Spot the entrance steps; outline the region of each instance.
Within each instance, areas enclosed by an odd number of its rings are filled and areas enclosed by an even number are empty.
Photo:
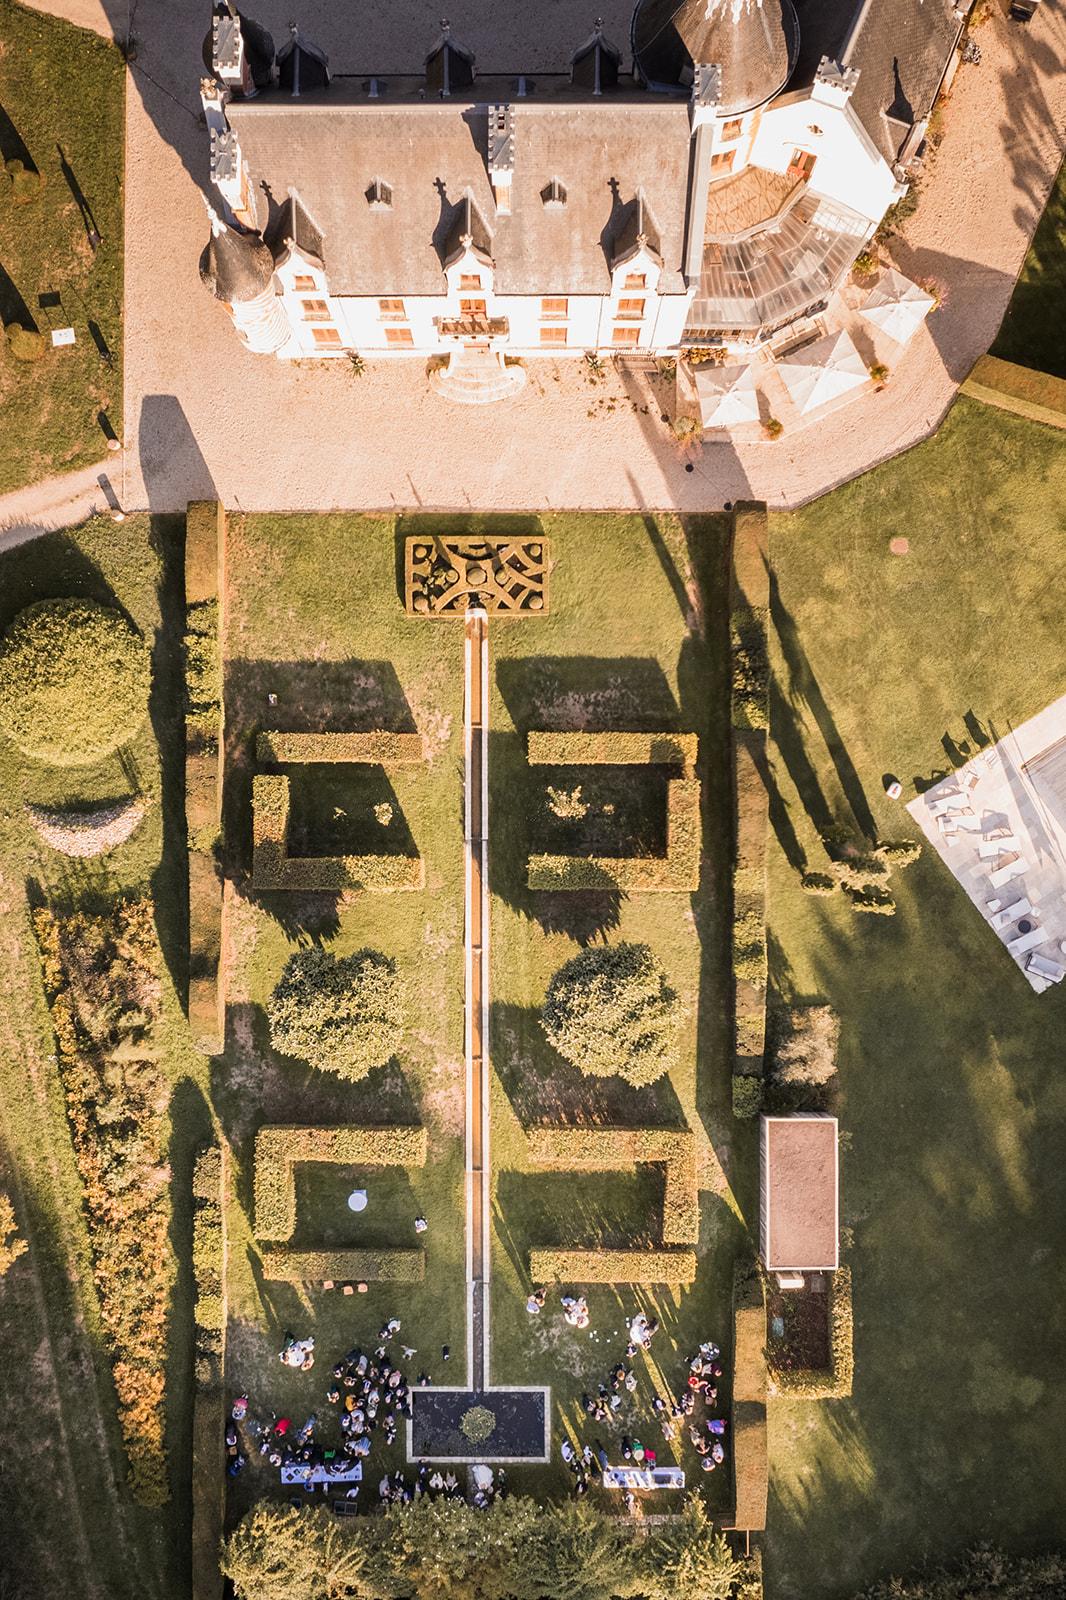
[[[485,404],[511,398],[523,388],[526,382],[526,372],[521,366],[506,366],[502,352],[487,350],[474,350],[460,347],[450,354],[448,364],[431,375],[430,382],[437,392],[455,403],[472,405]]]

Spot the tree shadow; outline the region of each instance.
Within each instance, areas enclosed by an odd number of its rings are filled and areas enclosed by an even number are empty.
[[[668,1075],[643,1088],[635,1088],[618,1076],[603,1078],[586,1076],[556,1053],[541,1028],[539,1009],[494,1001],[490,1008],[491,1062],[520,1124],[525,1128],[536,1126],[568,1126],[652,1128],[684,1128],[688,1125],[681,1104]]]
[[[161,857],[150,882],[157,933],[172,982],[183,1004],[188,1000],[188,916],[187,829],[185,809],[184,688],[184,519],[177,517],[151,517],[151,542],[159,560],[160,574],[157,589],[160,619],[152,645],[152,683],[149,702],[149,716],[160,761],[160,799],[163,828]]]
[[[56,147],[59,157],[61,173],[78,208],[90,248],[95,251],[103,241],[92,208],[61,145],[57,142]]]
[[[0,164],[5,164],[10,161],[19,161],[28,170],[39,173],[39,168],[33,159],[29,149],[5,108],[0,104]]]
[[[16,325],[28,331],[39,331],[37,323],[14,281],[4,267],[0,263],[0,321],[5,326]]]
[[[825,745],[845,799],[860,831],[872,841],[877,838],[877,827],[856,768],[839,734],[823,693],[801,642],[796,624],[783,602],[776,575],[770,570],[770,604],[771,618],[777,633],[788,676],[782,696],[796,713],[809,712]],[[813,772],[811,768],[811,777],[804,780],[809,794],[816,800],[816,791],[812,786]],[[798,764],[809,759],[796,748],[793,754]]]

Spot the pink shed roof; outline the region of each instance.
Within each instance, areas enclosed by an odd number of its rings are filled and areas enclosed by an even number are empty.
[[[836,1118],[824,1117],[766,1118],[765,1185],[766,1227],[765,1254],[768,1269],[814,1270],[835,1268],[838,1260],[838,1151]]]

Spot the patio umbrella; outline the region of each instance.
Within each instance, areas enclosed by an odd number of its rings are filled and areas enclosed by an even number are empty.
[[[933,296],[899,273],[891,269],[884,272],[864,302],[860,314],[899,345],[906,345],[935,304]]]
[[[739,424],[759,422],[759,409],[753,368],[749,365],[716,366],[703,364],[694,369],[695,384],[704,428],[728,428]]]
[[[778,360],[778,371],[793,402],[802,415],[837,399],[869,381],[867,368],[848,334],[842,331],[825,336]]]

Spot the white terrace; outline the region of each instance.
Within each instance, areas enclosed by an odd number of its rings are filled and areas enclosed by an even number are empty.
[[[909,811],[1037,992],[1066,977],[1066,699],[1065,695],[908,805]]]

